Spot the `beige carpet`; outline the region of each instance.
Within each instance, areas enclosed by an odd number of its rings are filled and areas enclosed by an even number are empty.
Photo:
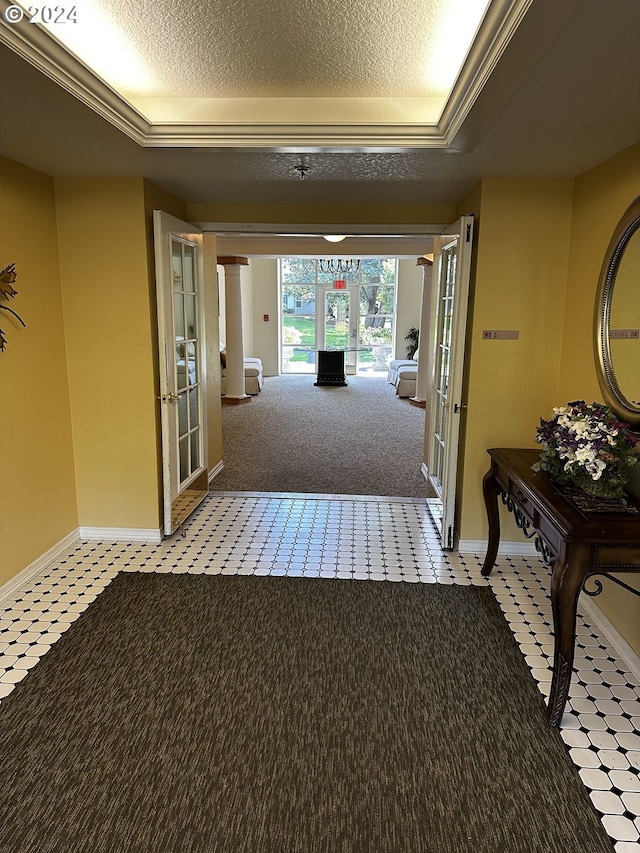
[[[226,490],[393,496],[419,498],[428,497],[427,484],[421,472],[423,450],[425,411],[396,396],[394,388],[382,377],[349,377],[347,387],[315,387],[315,375],[267,377],[262,392],[247,405],[223,406],[223,452],[224,470],[212,483],[213,490]]]

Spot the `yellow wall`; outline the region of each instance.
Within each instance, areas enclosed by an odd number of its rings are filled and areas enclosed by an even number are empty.
[[[485,540],[487,535],[487,523],[481,491],[482,478],[489,466],[488,447],[533,447],[539,418],[548,415],[557,402],[571,218],[572,182],[568,180],[517,180],[487,179],[482,182],[472,316],[468,330],[468,347],[467,404],[464,445],[460,535],[462,540]],[[483,340],[481,333],[485,330],[518,330],[519,340]],[[503,536],[505,540],[521,541],[521,536],[507,519]]]
[[[342,224],[446,224],[455,220],[455,207],[451,205],[391,205],[379,203],[353,205],[334,202],[330,204],[301,205],[201,204],[189,204],[187,208],[188,221],[195,222],[255,223]]]
[[[558,395],[564,400],[585,399],[589,401],[602,399],[595,369],[592,328],[596,288],[604,255],[616,225],[633,198],[640,194],[640,143],[581,176],[575,181],[574,202],[563,343]]]
[[[562,355],[560,369],[558,399],[562,402],[578,399],[602,401],[602,397],[596,375],[592,331],[594,304],[599,273],[604,255],[618,221],[630,203],[640,192],[640,144],[628,149],[578,178],[575,185]],[[640,654],[640,599],[605,580],[603,594],[594,600],[638,654]],[[628,575],[623,579],[640,589],[638,575]]]
[[[76,471],[79,527],[107,527],[158,530],[160,525],[158,497],[160,487],[158,470],[156,406],[157,380],[154,306],[150,303],[144,187],[142,178],[59,179],[55,181],[61,272],[62,277]]]
[[[52,178],[3,157],[0,162],[2,205],[0,211],[0,269],[15,261],[18,275],[15,285],[18,295],[8,303],[27,323],[24,329],[5,311],[0,311],[0,324],[8,341],[5,352],[0,353],[0,467],[2,483],[0,493],[0,585],[7,581],[75,530],[78,526],[76,501],[70,406],[62,312],[62,301],[56,228],[54,186]]]
[[[486,449],[493,446],[533,446],[538,418],[550,416],[552,407],[576,399],[601,400],[595,368],[592,330],[595,293],[603,256],[617,222],[629,203],[640,191],[640,146],[634,146],[574,181],[484,180],[458,207],[459,214],[469,212],[476,214],[476,260],[472,275],[467,367],[465,381],[468,406],[461,439],[460,528],[462,540],[486,540],[486,520],[480,484],[489,464]],[[640,601],[612,584],[605,584],[606,592],[595,601],[634,650],[640,654]],[[482,329],[518,329],[519,341],[483,341]],[[505,511],[502,516],[503,540],[524,541]],[[639,586],[637,576],[628,576],[626,580]]]

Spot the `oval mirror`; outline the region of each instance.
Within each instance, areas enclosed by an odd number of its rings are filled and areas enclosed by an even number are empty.
[[[617,226],[604,258],[599,280],[594,319],[596,366],[600,387],[606,403],[622,421],[628,422],[634,430],[640,430],[640,198],[638,196],[625,212]]]

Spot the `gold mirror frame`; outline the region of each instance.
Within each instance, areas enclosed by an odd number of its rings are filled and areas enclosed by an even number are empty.
[[[614,370],[611,356],[609,331],[612,299],[618,270],[626,247],[631,238],[640,227],[640,196],[638,196],[627,209],[621,218],[615,230],[606,252],[599,277],[594,316],[594,349],[597,375],[600,387],[606,403],[621,420],[629,424],[635,432],[640,430],[640,407],[628,400],[620,388]]]

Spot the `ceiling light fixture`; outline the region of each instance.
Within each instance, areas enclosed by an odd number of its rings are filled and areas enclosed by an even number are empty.
[[[309,167],[304,164],[304,162],[301,162],[300,165],[296,166],[295,169],[299,174],[301,180],[305,179],[306,172],[309,171]]]
[[[333,243],[337,243],[342,241],[346,239],[346,235],[338,236],[340,235],[323,235],[325,240],[326,240]]]
[[[334,274],[343,273],[356,273],[360,267],[360,260],[356,259],[319,259],[318,261],[321,273],[330,273]]]

